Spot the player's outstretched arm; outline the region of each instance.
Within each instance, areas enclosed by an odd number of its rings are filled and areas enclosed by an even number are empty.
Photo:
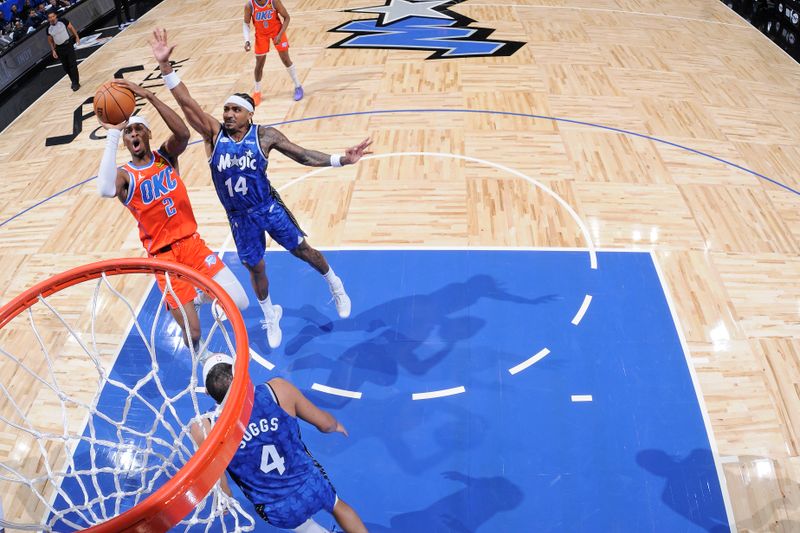
[[[366,150],[372,143],[371,139],[367,138],[358,145],[348,148],[344,155],[332,155],[317,151],[306,149],[292,142],[278,130],[272,127],[259,127],[259,139],[262,150],[267,155],[272,148],[276,150],[297,162],[306,166],[322,167],[329,166],[342,166],[356,163],[362,156],[372,153]]]
[[[268,381],[270,385],[279,399],[281,407],[289,413],[298,417],[316,427],[320,432],[327,433],[338,432],[348,436],[347,430],[332,414],[317,407],[309,400],[293,385],[287,381],[281,378],[275,378]]]
[[[208,143],[212,143],[219,132],[220,124],[213,116],[203,111],[198,102],[192,98],[185,84],[178,78],[169,61],[170,55],[176,46],[168,43],[166,29],[156,29],[153,33],[153,40],[150,44],[152,49],[154,58],[158,61],[162,76],[166,84],[184,113],[188,122],[203,138]]]
[[[127,121],[116,125],[104,123],[100,123],[107,131],[107,136],[106,147],[98,170],[97,181],[97,193],[102,197],[110,198],[117,197],[120,201],[125,202],[128,196],[129,180],[126,172],[116,166],[116,157],[118,145],[124,129],[127,125]]]
[[[170,130],[172,134],[162,146],[175,165],[177,157],[183,153],[187,147],[190,136],[190,131],[181,117],[171,108],[158,98],[155,94],[148,90],[127,80],[118,80],[114,83],[130,90],[136,95],[147,100],[158,112]]]

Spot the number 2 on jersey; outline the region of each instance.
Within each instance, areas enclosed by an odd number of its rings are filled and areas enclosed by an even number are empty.
[[[284,458],[279,455],[275,446],[270,444],[262,447],[261,461],[260,470],[265,473],[269,473],[273,470],[277,470],[279,475],[282,475],[285,471]]]
[[[234,192],[238,192],[242,194],[242,195],[246,195],[248,191],[246,179],[244,176],[239,176],[235,184],[232,187],[232,178],[229,178],[225,181],[230,197],[234,197]]]
[[[162,205],[164,205],[167,216],[171,217],[176,214],[177,210],[174,206],[174,201],[170,198],[166,198],[162,200]]]

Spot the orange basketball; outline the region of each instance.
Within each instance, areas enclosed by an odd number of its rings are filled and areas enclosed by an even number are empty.
[[[135,107],[135,98],[133,92],[126,88],[114,84],[114,82],[106,82],[96,91],[93,102],[95,115],[103,122],[115,125],[123,122],[129,118],[134,111]]]

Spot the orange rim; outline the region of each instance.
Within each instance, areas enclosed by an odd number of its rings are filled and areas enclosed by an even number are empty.
[[[159,532],[168,530],[187,516],[208,493],[223,473],[239,445],[253,405],[254,389],[248,374],[249,348],[246,328],[242,316],[232,299],[222,287],[211,279],[184,265],[169,261],[146,258],[126,258],[100,261],[69,270],[37,284],[16,297],[0,309],[0,328],[37,302],[39,297],[47,297],[65,288],[101,277],[104,273],[108,276],[164,272],[189,281],[215,296],[233,328],[236,352],[234,377],[223,409],[207,438],[185,465],[167,482],[138,505],[103,523],[84,530],[95,533],[130,532]]]

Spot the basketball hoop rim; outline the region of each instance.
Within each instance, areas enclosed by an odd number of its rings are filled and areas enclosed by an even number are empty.
[[[60,273],[31,287],[0,308],[0,329],[37,302],[40,296],[46,297],[74,285],[100,278],[104,272],[107,276],[165,272],[187,280],[214,295],[232,326],[236,350],[233,380],[223,410],[206,439],[185,465],[165,484],[139,504],[116,517],[85,530],[92,533],[133,532],[137,533],[166,531],[182,520],[206,495],[224,472],[240,443],[252,409],[254,389],[249,376],[249,346],[246,328],[240,312],[232,299],[222,287],[212,279],[182,264],[153,258],[118,258],[91,263]]]

